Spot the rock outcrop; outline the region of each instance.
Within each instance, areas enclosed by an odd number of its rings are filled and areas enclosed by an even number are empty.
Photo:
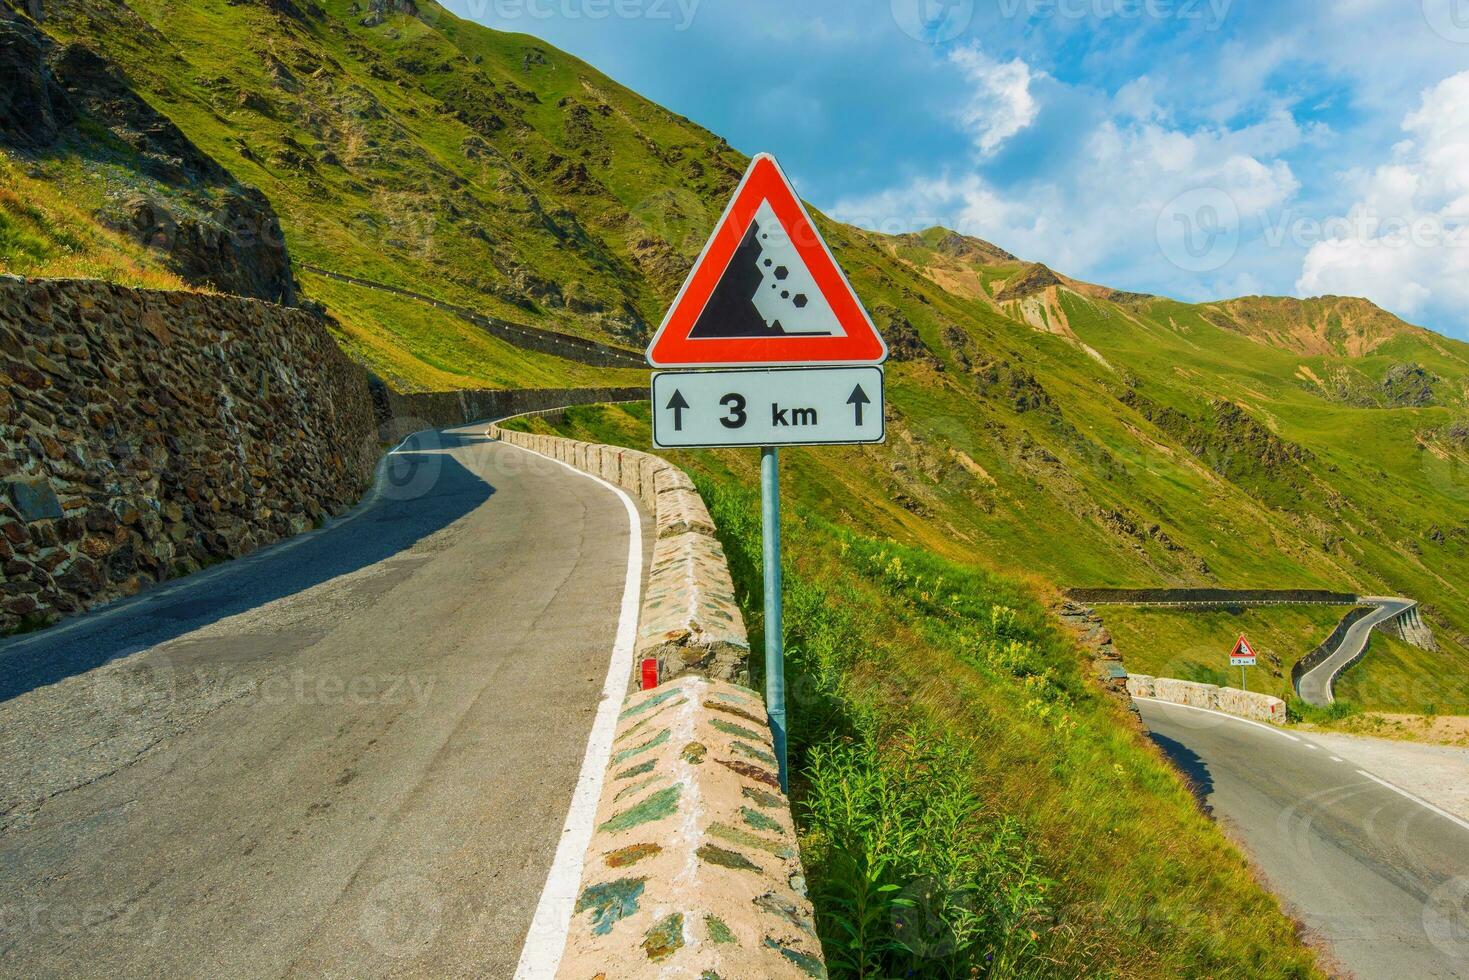
[[[0,6],[0,140],[23,149],[38,149],[51,145],[63,129],[74,121],[75,113],[65,92],[55,77],[47,60],[55,47],[48,37],[28,21],[15,16],[4,6]]]
[[[197,147],[175,124],[140,97],[118,69],[83,44],[57,45],[36,23],[8,6],[0,6],[0,143],[29,154],[60,148],[80,153],[96,140],[94,127],[101,127],[131,152],[119,155],[115,144],[105,147],[106,157],[134,170],[133,190],[99,216],[104,223],[163,253],[174,270],[189,282],[234,294],[290,305],[297,299],[285,238],[273,208],[260,190],[241,185],[224,167]]]

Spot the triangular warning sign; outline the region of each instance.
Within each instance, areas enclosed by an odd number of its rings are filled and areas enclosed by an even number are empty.
[[[879,364],[887,358],[887,348],[773,156],[756,156],[680,293],[649,346],[647,358],[654,367],[728,367],[819,364]]]
[[[1238,640],[1231,654],[1232,657],[1238,658],[1242,657],[1255,658],[1256,654],[1244,635],[1241,635]]]

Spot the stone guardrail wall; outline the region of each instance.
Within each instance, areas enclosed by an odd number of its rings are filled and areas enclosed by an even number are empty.
[[[0,631],[74,613],[305,530],[355,504],[368,485],[380,452],[374,407],[366,374],[343,355],[320,320],[305,312],[238,297],[137,290],[98,281],[0,278]]]
[[[1292,688],[1299,694],[1299,685],[1302,677],[1330,657],[1342,642],[1347,632],[1358,621],[1372,612],[1370,608],[1356,608],[1349,611],[1337,625],[1329,636],[1310,653],[1300,659],[1292,666],[1291,673]]]
[[[658,658],[662,685],[630,696],[621,712],[559,976],[575,980],[669,977],[804,978],[827,976],[802,872],[789,801],[781,794],[766,710],[758,695],[732,682],[747,670],[749,646],[723,553],[703,501],[684,471],[649,453],[494,427],[491,436],[590,472],[639,496],[654,513],[657,530],[653,564],[641,609],[637,656]]]
[[[1431,626],[1424,620],[1420,605],[1416,603],[1396,617],[1378,625],[1375,630],[1395,636],[1412,645],[1429,652],[1437,652],[1439,648]],[[1364,601],[1371,601],[1364,597]]]
[[[348,284],[401,296],[451,313],[514,346],[593,366],[646,369],[647,364],[643,353],[603,344],[572,335],[511,322],[488,316],[471,309],[442,301],[417,292],[332,271],[301,262],[299,267],[314,274]]]
[[[1281,590],[1237,590],[1206,588],[1174,589],[1159,588],[1153,589],[1074,588],[1066,591],[1066,596],[1074,601],[1090,605],[1122,605],[1213,606],[1314,604],[1352,605],[1357,602],[1357,595],[1323,590],[1303,589]]]
[[[1247,719],[1279,725],[1283,725],[1287,719],[1285,702],[1279,698],[1259,693],[1200,683],[1141,675],[1129,675],[1127,679],[1128,693],[1135,698],[1146,698],[1218,711]]]

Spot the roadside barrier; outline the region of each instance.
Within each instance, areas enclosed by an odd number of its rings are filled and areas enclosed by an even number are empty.
[[[1293,666],[1291,672],[1292,687],[1299,696],[1301,678],[1334,654],[1343,641],[1350,628],[1358,621],[1372,612],[1370,608],[1363,607],[1350,610],[1338,624],[1328,638],[1320,644],[1310,653],[1298,660]]]
[[[1141,675],[1129,675],[1127,679],[1128,693],[1135,698],[1145,698],[1218,711],[1248,719],[1282,726],[1287,720],[1285,702],[1279,698],[1259,693],[1200,683]]]
[[[1208,608],[1213,607],[1290,605],[1354,605],[1358,600],[1354,594],[1312,589],[1258,590],[1235,590],[1215,588],[1185,588],[1179,589],[1157,588],[1133,589],[1109,588],[1075,588],[1066,590],[1066,596],[1076,602],[1089,605],[1159,606]]]

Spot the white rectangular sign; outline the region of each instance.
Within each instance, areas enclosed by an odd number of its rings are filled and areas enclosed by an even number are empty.
[[[875,367],[663,372],[653,376],[654,443],[657,448],[703,448],[878,443],[885,439],[883,369]]]
[[[1231,666],[1257,666],[1257,659],[1252,656],[1231,656]]]

